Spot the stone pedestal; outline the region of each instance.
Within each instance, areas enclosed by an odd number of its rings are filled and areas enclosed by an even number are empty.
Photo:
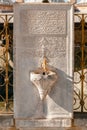
[[[73,84],[72,80],[73,76],[73,25],[73,6],[70,4],[62,3],[64,4],[53,4],[49,3],[41,4],[36,3],[38,4],[32,3],[34,4],[15,3],[14,6],[14,64],[15,62],[14,71],[14,117],[16,121],[16,127],[19,128],[24,128],[22,127],[29,128],[40,128],[51,127],[49,128],[66,127],[70,127],[71,125],[71,121],[73,117]],[[56,84],[54,86],[51,91],[47,95],[43,101],[41,100],[37,89],[34,85],[30,80],[30,72],[36,69],[41,66],[42,51],[42,47],[44,44],[46,54],[45,54],[49,61],[50,68],[54,69],[58,77]]]

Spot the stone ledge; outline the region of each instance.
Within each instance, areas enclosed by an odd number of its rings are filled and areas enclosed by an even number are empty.
[[[13,115],[0,115],[0,127],[10,127],[14,125],[13,119]],[[1,130],[1,129],[0,128],[0,130]]]
[[[18,129],[14,127],[0,127],[0,130],[87,130],[87,127],[85,127],[73,126],[75,127],[65,128],[56,127],[52,128],[48,127],[40,128],[41,127],[37,128],[39,127],[35,128],[30,128],[28,127],[24,128],[20,128]]]
[[[0,127],[0,130],[19,130],[14,127]]]
[[[43,127],[45,128],[21,128],[17,129],[14,127],[3,127],[1,128],[0,129],[1,130],[87,130],[87,127],[78,127],[64,128],[57,128],[59,127],[52,128],[48,127],[50,128]]]
[[[42,128],[46,127],[46,128],[48,127],[52,128],[50,127],[54,128],[54,126],[59,128],[59,127],[63,128],[61,127],[70,127],[72,123],[72,120],[68,118],[64,118],[66,119],[62,118],[63,119],[59,118],[57,119],[41,119],[37,120],[39,119],[35,120],[36,119],[31,120],[25,119],[27,120],[21,119],[23,120],[18,119],[20,120],[16,119],[15,122],[17,128],[24,127],[25,128],[26,127],[33,128],[37,128],[38,127]]]
[[[49,127],[51,128],[47,127],[39,128],[29,128],[31,127],[21,128],[18,129],[12,126],[14,126],[14,120],[13,115],[3,115],[5,116],[1,115],[0,116],[0,130],[87,130],[87,118],[84,118],[84,115],[83,117],[82,115],[83,118],[79,117],[80,118],[77,118],[79,115],[76,117],[75,116],[74,123],[75,126],[70,128],[61,128],[57,127],[53,128]]]
[[[73,127],[65,129],[66,130],[82,130],[82,128],[78,126],[73,126]]]

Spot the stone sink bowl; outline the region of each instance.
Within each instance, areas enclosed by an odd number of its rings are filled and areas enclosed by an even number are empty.
[[[38,70],[30,72],[30,79],[32,83],[36,86],[39,92],[40,98],[41,100],[45,100],[44,99],[49,92],[51,91],[52,87],[54,87],[54,83],[55,84],[57,80],[57,76],[56,72],[52,71],[53,70],[45,71],[42,69],[38,69]]]

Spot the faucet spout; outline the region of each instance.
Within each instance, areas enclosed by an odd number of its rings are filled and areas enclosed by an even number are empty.
[[[47,58],[45,57],[44,56],[41,66],[45,73],[46,72],[48,71],[47,64]]]

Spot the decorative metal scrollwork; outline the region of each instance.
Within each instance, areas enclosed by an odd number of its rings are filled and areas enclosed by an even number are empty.
[[[75,54],[74,52],[75,56],[74,69],[74,111],[83,112],[87,112],[87,102],[86,104],[87,100],[87,15],[85,14],[75,14],[75,24],[74,28],[75,26],[74,32],[75,30]]]
[[[5,113],[13,113],[13,14],[0,14],[0,114]]]

